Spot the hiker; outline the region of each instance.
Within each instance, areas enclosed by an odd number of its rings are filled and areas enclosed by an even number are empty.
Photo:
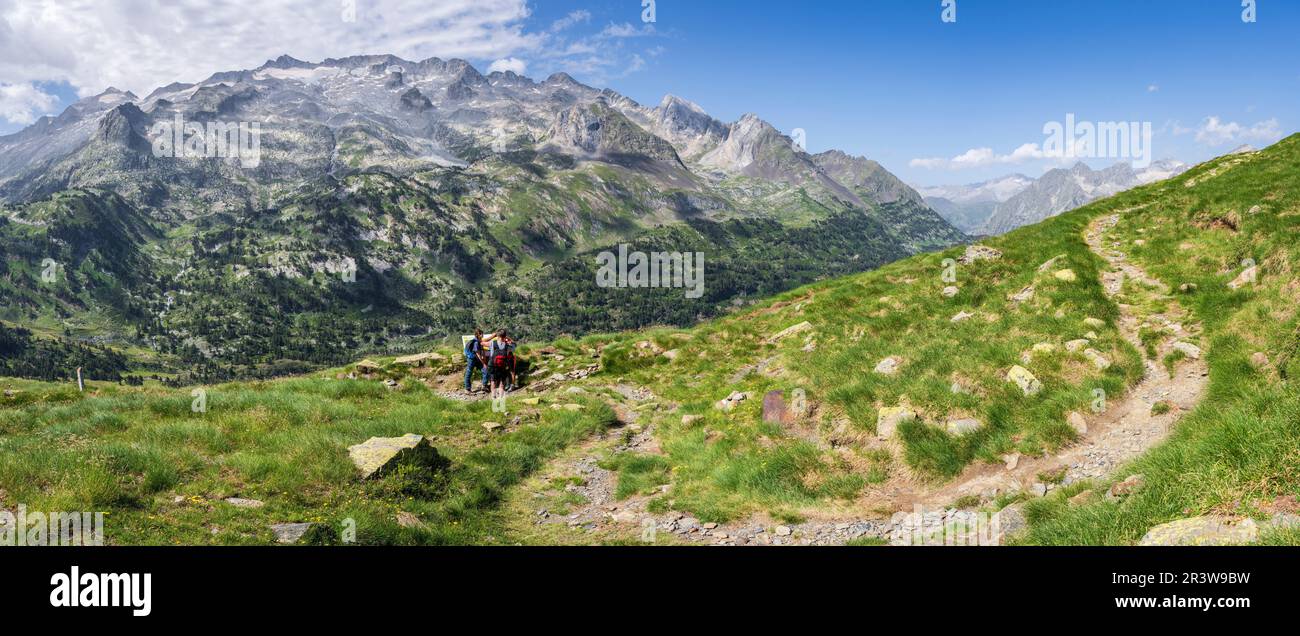
[[[507,363],[509,371],[509,377],[505,389],[506,392],[513,392],[517,384],[517,361],[515,353],[517,345],[516,341],[512,337],[506,336],[507,350]]]
[[[510,381],[511,369],[509,342],[506,330],[502,329],[498,331],[495,338],[491,341],[488,356],[491,369],[491,392],[493,399],[504,397],[506,383]]]
[[[473,337],[466,340],[464,352],[467,362],[467,368],[465,376],[465,391],[473,394],[472,385],[473,373],[476,368],[482,368],[482,382],[484,391],[489,390],[489,380],[488,359],[484,349],[482,340],[483,334],[482,329],[476,329]]]

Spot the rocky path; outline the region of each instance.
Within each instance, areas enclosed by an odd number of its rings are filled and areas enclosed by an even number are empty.
[[[1086,479],[1102,479],[1163,441],[1183,414],[1193,409],[1200,402],[1208,383],[1208,367],[1199,348],[1191,342],[1201,333],[1200,325],[1184,323],[1189,314],[1171,296],[1170,288],[1129,261],[1119,242],[1110,240],[1107,233],[1119,222],[1119,214],[1098,219],[1088,228],[1085,238],[1090,248],[1110,265],[1111,271],[1102,274],[1106,294],[1116,301],[1121,314],[1118,330],[1140,353],[1145,349],[1140,336],[1141,329],[1159,332],[1155,356],[1149,359],[1144,352],[1145,377],[1122,398],[1107,402],[1102,412],[1080,412],[1085,429],[1078,442],[1059,454],[1038,458],[1008,458],[1007,466],[973,466],[955,480],[932,491],[919,493],[918,502],[928,506],[943,506],[967,495],[980,497],[1027,490],[1041,496],[1056,486],[1039,482],[1038,475],[1064,472],[1063,485]],[[1131,295],[1152,295],[1168,301],[1163,313],[1147,313],[1141,304],[1129,304]],[[1192,354],[1176,365],[1172,377],[1160,361],[1176,347]],[[1169,407],[1167,412],[1154,411],[1155,404],[1163,402]]]
[[[561,468],[584,477],[584,484],[571,486],[571,491],[582,496],[586,503],[565,516],[539,511],[535,524],[564,524],[577,531],[612,537],[649,539],[658,544],[747,545],[838,545],[865,540],[887,541],[897,531],[912,532],[918,527],[939,527],[973,514],[951,506],[965,497],[986,502],[999,495],[1027,492],[1042,497],[1058,486],[1084,480],[1105,478],[1167,438],[1177,421],[1200,402],[1208,383],[1208,368],[1199,347],[1193,344],[1202,331],[1199,325],[1188,323],[1189,313],[1177,303],[1169,287],[1129,261],[1121,243],[1109,235],[1121,218],[1118,214],[1097,219],[1085,232],[1088,246],[1109,265],[1102,281],[1106,294],[1116,302],[1120,311],[1119,332],[1144,356],[1145,376],[1129,391],[1097,412],[1078,413],[1071,422],[1081,434],[1078,441],[1058,454],[1041,457],[1008,457],[1004,465],[972,465],[959,478],[935,487],[919,483],[896,487],[859,507],[880,511],[880,506],[909,513],[921,505],[925,515],[893,523],[876,512],[873,518],[843,516],[843,512],[797,524],[757,517],[727,524],[706,523],[678,512],[653,513],[646,509],[651,496],[616,501],[613,494],[617,476],[599,466],[594,448]],[[659,453],[651,428],[639,429],[622,444],[601,446],[602,452]],[[1161,361],[1174,350],[1182,350],[1187,357],[1178,363],[1172,376]],[[1155,356],[1147,356],[1140,332],[1155,332]],[[1051,474],[1064,477],[1043,484],[1039,476]],[[632,402],[650,399],[654,396],[638,395]],[[1165,308],[1160,312],[1149,309],[1152,305]],[[1154,408],[1163,402],[1169,410]]]

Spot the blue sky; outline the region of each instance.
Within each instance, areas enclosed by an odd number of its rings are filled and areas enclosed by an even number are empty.
[[[1079,120],[1152,122],[1154,157],[1200,161],[1246,143],[1262,146],[1300,128],[1300,1],[1258,0],[1256,23],[1242,22],[1242,0],[956,0],[956,23],[942,22],[942,0],[876,0],[796,2],[655,0],[655,22],[644,23],[642,0],[353,0],[359,19],[339,19],[350,0],[197,0],[106,2],[34,15],[17,0],[0,0],[0,135],[19,129],[37,115],[58,112],[79,95],[97,94],[110,84],[142,93],[171,81],[195,81],[215,71],[251,67],[284,52],[311,61],[360,53],[392,53],[408,57],[466,57],[481,68],[514,68],[538,79],[561,69],[590,84],[611,88],[650,105],[669,92],[690,99],[726,122],[753,111],[783,131],[806,130],[809,152],[836,148],[874,158],[910,183],[971,183],[1016,171],[1036,176],[1060,160],[1012,158],[1018,147],[1044,143],[1043,125],[1075,112]],[[1116,159],[1088,160],[1100,168]]]
[[[753,111],[782,130],[805,129],[810,152],[836,148],[875,158],[907,181],[928,184],[976,181],[1016,171],[1036,176],[1052,164],[1047,162],[1001,163],[957,169],[927,169],[908,165],[916,158],[956,157],[972,149],[988,148],[1003,156],[1025,143],[1042,143],[1044,123],[1063,120],[1068,112],[1090,121],[1152,121],[1154,155],[1198,162],[1246,143],[1261,145],[1274,140],[1271,130],[1290,135],[1300,123],[1300,1],[1259,0],[1255,23],[1243,23],[1241,0],[1112,1],[1090,0],[957,0],[957,22],[943,23],[940,0],[873,0],[796,3],[715,0],[707,2],[658,1],[654,37],[639,45],[664,47],[640,72],[608,81],[610,86],[640,101],[653,103],[666,91],[691,99],[727,122]],[[541,23],[578,8],[591,12],[593,25],[639,19],[637,2],[546,2],[533,18]],[[1087,161],[1103,167],[1115,160]]]

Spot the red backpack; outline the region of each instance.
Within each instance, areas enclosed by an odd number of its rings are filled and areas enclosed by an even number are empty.
[[[507,368],[509,360],[509,348],[505,343],[498,340],[492,343],[492,360],[493,366],[500,368]]]

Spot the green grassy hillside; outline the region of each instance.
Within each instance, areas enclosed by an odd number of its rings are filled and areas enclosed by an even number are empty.
[[[440,393],[459,383],[453,350],[445,367],[418,374],[390,364],[371,379],[346,379],[352,368],[298,379],[210,387],[207,413],[193,413],[189,391],[97,385],[84,397],[66,386],[11,381],[0,410],[0,505],[58,510],[109,509],[112,540],[124,543],[269,543],[271,522],[358,520],[362,543],[498,543],[576,541],[573,534],[531,532],[534,500],[565,507],[584,505],[565,485],[590,478],[565,472],[575,453],[595,452],[599,465],[615,475],[617,501],[642,501],[650,513],[678,512],[717,524],[746,519],[889,518],[893,493],[938,487],[962,472],[997,466],[1011,453],[1032,458],[1060,452],[1079,437],[1066,415],[1089,408],[1099,391],[1116,401],[1138,383],[1155,346],[1132,347],[1117,328],[1121,310],[1101,286],[1110,265],[1088,247],[1083,234],[1099,218],[1121,218],[1106,240],[1176,292],[1209,363],[1209,390],[1200,407],[1183,417],[1167,441],[1106,479],[1065,484],[1039,499],[1021,491],[951,504],[990,511],[1028,498],[1029,543],[1130,544],[1160,522],[1209,513],[1265,518],[1283,497],[1300,494],[1300,400],[1291,382],[1300,369],[1300,287],[1292,270],[1300,228],[1300,135],[1262,151],[1213,160],[1175,179],[1134,190],[981,244],[998,253],[957,249],[914,257],[868,273],[816,283],[746,307],[698,327],[591,336],[524,353],[534,369],[531,394],[510,398],[510,421],[495,418],[487,403],[449,399]],[[433,477],[408,474],[366,484],[357,480],[345,450],[368,437],[431,434],[451,467]],[[1119,298],[1139,314],[1162,311],[1173,299],[1128,282]],[[1145,474],[1146,487],[1119,501],[1079,496],[1135,473]],[[807,409],[780,423],[763,422],[762,397],[771,390]],[[877,423],[899,406],[916,415],[885,440]],[[1031,396],[1007,378],[1018,365],[1042,384]],[[222,502],[233,495],[264,500],[263,509],[239,509]],[[1258,265],[1256,282],[1231,289],[1249,259]],[[1177,372],[1190,362],[1162,355],[1159,366]],[[1265,532],[1264,541],[1294,543],[1300,535]],[[725,410],[717,403],[737,392],[750,396]],[[634,527],[601,540],[634,540]],[[506,424],[501,433],[483,429],[488,419]],[[598,361],[599,372],[572,373]],[[889,357],[893,373],[875,371]],[[649,434],[653,444],[628,441]],[[389,391],[380,379],[401,383]]]

